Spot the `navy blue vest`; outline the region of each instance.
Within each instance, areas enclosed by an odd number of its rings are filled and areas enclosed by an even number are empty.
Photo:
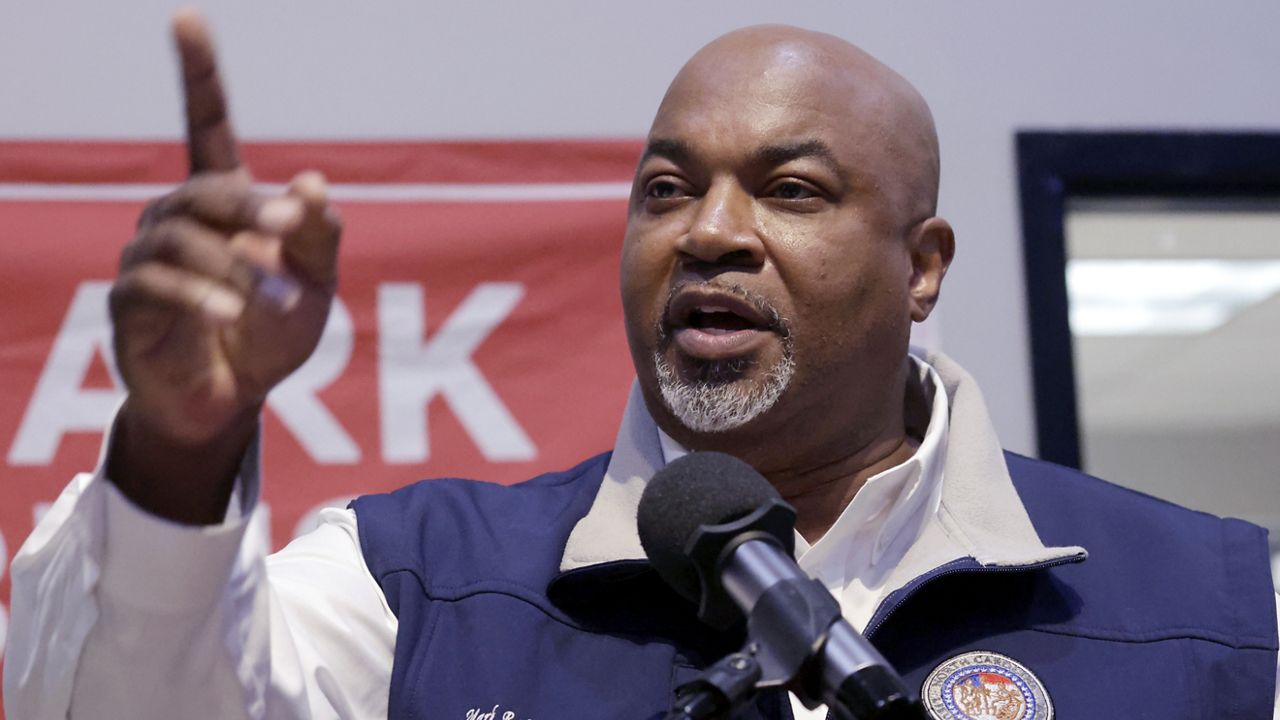
[[[971,559],[958,560],[919,578],[886,599],[869,624],[866,633],[915,689],[939,663],[971,649],[993,651],[1016,659],[1043,682],[1061,720],[1117,718],[1271,718],[1276,675],[1277,629],[1265,531],[1247,523],[1193,512],[1051,464],[1007,454],[1008,467],[1033,524],[1046,545],[1083,545],[1091,554],[1085,562],[1022,568],[985,568]],[[559,573],[559,563],[569,532],[591,506],[608,461],[607,454],[512,487],[453,479],[428,481],[354,502],[364,557],[399,621],[388,716],[437,720],[556,720],[564,718],[660,719],[671,703],[675,686],[741,643],[741,638],[713,634],[696,622],[692,607],[667,590],[643,561],[623,561]],[[738,718],[791,718],[790,707],[781,693],[767,693]]]

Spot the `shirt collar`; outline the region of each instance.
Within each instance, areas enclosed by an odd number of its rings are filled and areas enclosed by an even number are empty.
[[[958,557],[972,557],[983,565],[1014,566],[1085,555],[1080,546],[1048,547],[1041,543],[1013,486],[1000,447],[977,385],[965,371],[940,352],[923,357],[922,372],[941,385],[946,399],[941,412],[950,416],[941,433],[925,432],[925,439],[937,444],[912,458],[923,480],[945,476],[947,481],[916,485],[915,491],[942,486],[938,492],[907,493],[922,505],[905,504],[885,542],[893,543],[913,519],[925,518],[892,574],[891,585],[903,584],[919,574]],[[665,464],[662,435],[646,409],[637,384],[633,384],[610,462],[593,505],[571,532],[560,564],[563,572],[597,564],[644,558],[635,520],[639,499],[649,478]],[[940,408],[936,393],[931,399],[930,430],[936,425],[933,416]],[[906,408],[908,418],[921,415],[919,406]],[[928,512],[935,501],[937,512]]]
[[[912,357],[914,371],[907,401],[921,404],[919,415],[927,419],[918,448],[910,458],[869,478],[825,534],[811,546],[797,533],[797,561],[809,574],[821,580],[834,592],[857,579],[865,586],[874,587],[889,571],[898,566],[906,551],[917,539],[930,520],[935,517],[939,506],[949,422],[949,404],[936,371],[926,363]]]
[[[937,512],[949,419],[947,394],[935,391],[943,385],[935,370],[926,363],[912,356],[909,360],[914,371],[908,402],[918,403],[926,425],[916,430],[921,444],[909,459],[869,478],[854,498],[824,535],[811,546],[799,532],[795,533],[796,558],[813,574],[818,575],[832,553],[842,554],[844,548],[859,531],[871,540],[869,562],[873,567],[883,561],[893,562],[918,533],[926,517]],[[665,465],[687,454],[688,450],[663,431],[656,428]]]

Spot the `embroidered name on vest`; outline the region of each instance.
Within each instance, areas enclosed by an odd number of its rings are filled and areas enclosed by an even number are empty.
[[[501,706],[496,703],[492,708],[486,711],[483,707],[467,709],[464,720],[533,720],[530,718],[517,718],[517,714],[513,711],[508,710],[503,711],[499,714]]]

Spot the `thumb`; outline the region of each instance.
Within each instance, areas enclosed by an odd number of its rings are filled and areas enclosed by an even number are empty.
[[[300,277],[313,284],[331,288],[336,287],[337,275],[337,253],[341,231],[341,223],[336,210],[328,203],[328,186],[323,174],[317,171],[303,171],[291,181],[287,194],[300,200],[303,205],[303,217],[293,230],[284,236],[284,257],[287,266]]]

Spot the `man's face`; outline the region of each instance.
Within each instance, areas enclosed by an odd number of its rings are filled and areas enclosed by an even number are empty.
[[[901,370],[911,319],[909,289],[913,268],[904,238],[920,218],[909,217],[894,182],[893,139],[883,92],[825,64],[781,48],[724,62],[694,60],[677,78],[658,112],[635,180],[622,259],[622,295],[630,347],[647,403],[660,424],[688,444],[689,435],[782,427],[779,423],[813,421],[834,403],[866,403]]]

